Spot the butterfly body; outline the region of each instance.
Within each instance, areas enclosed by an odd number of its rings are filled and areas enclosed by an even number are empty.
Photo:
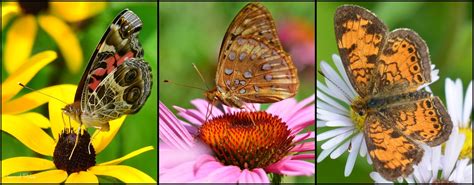
[[[216,75],[216,88],[204,93],[209,101],[213,102],[217,100],[228,106],[242,108],[245,103],[273,103],[291,97],[295,95],[299,86],[297,71],[289,55],[283,49],[277,35],[275,25],[270,13],[262,4],[256,3],[249,3],[242,9],[234,19],[228,29],[222,43],[219,58]]]
[[[74,103],[65,106],[64,113],[80,123],[90,127],[95,127],[105,131],[109,130],[109,121],[119,118],[123,115],[136,113],[144,104],[150,93],[152,83],[151,68],[143,59],[143,51],[137,37],[142,25],[142,23],[138,16],[129,10],[124,10],[115,18],[112,24],[105,33],[91,58],[87,67],[82,77],[76,92]]]

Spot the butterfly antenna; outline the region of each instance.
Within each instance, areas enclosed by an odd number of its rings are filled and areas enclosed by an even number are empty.
[[[177,85],[191,88],[198,89],[204,91],[208,91],[208,90],[201,88],[188,85],[174,82],[172,82],[168,80],[163,80],[164,83],[169,83]]]
[[[197,67],[193,62],[192,64],[194,68],[197,72],[204,84],[209,91],[210,89],[205,80],[203,76],[200,72]]]
[[[330,79],[324,74],[319,70],[318,69],[318,73],[321,75],[331,83],[337,87],[348,100],[352,102],[352,100],[348,94],[345,94],[347,93],[334,82]]]
[[[38,90],[36,90],[25,85],[20,82],[18,82],[19,85],[27,89],[32,91],[37,92],[46,96],[57,100],[67,105],[69,103],[65,103],[67,102],[61,100],[57,98],[42,92]]]

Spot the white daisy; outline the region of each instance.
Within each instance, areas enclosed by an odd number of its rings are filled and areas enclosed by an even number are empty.
[[[367,152],[367,148],[363,134],[363,128],[364,120],[354,114],[350,107],[352,101],[358,97],[357,93],[349,80],[342,63],[341,58],[337,55],[333,55],[332,58],[337,69],[337,71],[332,68],[329,64],[324,61],[320,62],[320,69],[326,78],[324,83],[317,81],[317,127],[322,128],[329,128],[322,133],[318,133],[317,137],[317,141],[328,140],[321,145],[322,152],[318,155],[317,162],[323,161],[326,157],[330,156],[330,158],[335,159],[342,155],[345,151],[349,151],[349,156],[346,163],[344,173],[346,177],[350,175],[354,166],[358,154],[363,157],[367,157],[368,163],[373,164]],[[434,65],[431,65],[431,78],[433,83],[439,79],[438,72]]]
[[[409,183],[413,182],[422,183],[443,182],[466,183],[472,183],[472,125],[470,119],[472,108],[472,81],[470,82],[466,91],[466,95],[463,100],[462,82],[459,78],[455,82],[448,78],[446,79],[445,88],[447,100],[447,108],[453,123],[453,130],[448,140],[445,144],[442,155],[442,146],[430,147],[424,145],[425,153],[423,159],[418,165],[414,166],[414,173],[405,179]],[[370,175],[376,183],[391,182],[384,179],[376,172],[372,172]],[[438,174],[438,170],[442,170],[440,176]]]

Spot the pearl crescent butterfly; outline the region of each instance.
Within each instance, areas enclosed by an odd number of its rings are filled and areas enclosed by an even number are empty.
[[[409,29],[397,29],[390,32],[383,22],[367,9],[358,6],[344,5],[336,10],[334,21],[338,49],[347,74],[353,87],[359,95],[351,104],[352,110],[365,121],[363,130],[368,151],[373,163],[375,170],[388,180],[394,180],[399,177],[410,175],[413,171],[413,166],[420,162],[424,152],[420,144],[424,143],[430,146],[435,146],[439,145],[447,140],[452,130],[452,121],[440,99],[421,89],[423,87],[431,82],[431,64],[427,46],[423,39],[415,32]]]

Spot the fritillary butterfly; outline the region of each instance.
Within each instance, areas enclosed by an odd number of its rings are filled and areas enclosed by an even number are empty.
[[[284,51],[277,34],[275,24],[269,11],[261,3],[249,3],[239,12],[232,22],[227,31],[222,42],[219,57],[216,75],[216,87],[204,94],[210,102],[219,101],[228,106],[240,108],[243,108],[244,103],[273,103],[294,96],[298,90],[299,83],[296,69],[289,54]]]

